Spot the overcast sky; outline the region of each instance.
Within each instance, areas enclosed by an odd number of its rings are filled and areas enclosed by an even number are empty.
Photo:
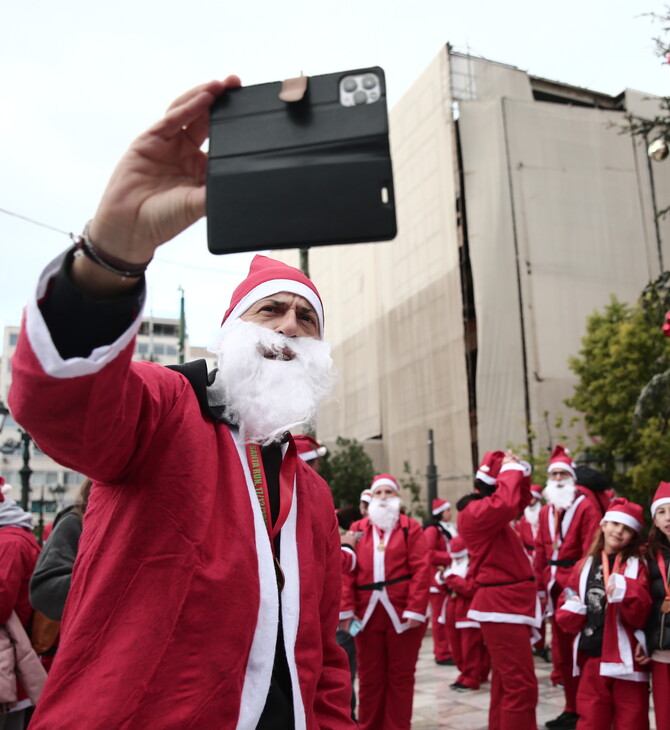
[[[39,221],[65,232],[80,230],[93,213],[112,168],[133,137],[159,118],[173,98],[197,83],[236,72],[246,85],[380,64],[385,70],[391,108],[447,42],[461,50],[519,67],[535,75],[612,94],[631,88],[659,95],[669,94],[670,68],[655,57],[653,39],[661,27],[643,14],[663,11],[663,5],[644,0],[566,0],[561,4],[532,0],[439,0],[387,1],[250,0],[246,2],[123,0],[107,3],[40,0],[4,1],[0,28],[0,209]],[[149,273],[149,305],[156,316],[179,316],[179,285],[186,290],[187,324],[192,345],[209,345],[235,285],[247,271],[250,255],[211,256],[207,251],[204,221],[159,250]],[[0,212],[0,327],[20,323],[21,312],[42,267],[68,245],[67,236]]]

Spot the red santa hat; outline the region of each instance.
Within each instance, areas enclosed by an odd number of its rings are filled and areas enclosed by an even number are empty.
[[[575,465],[570,456],[570,451],[561,445],[557,445],[554,449],[550,458],[547,473],[549,474],[556,469],[561,469],[567,471],[576,481]]]
[[[451,503],[446,500],[437,498],[432,501],[432,514],[437,516],[446,510],[452,507]]]
[[[391,486],[395,491],[399,493],[400,489],[399,484],[393,476],[389,474],[379,474],[374,477],[370,489],[371,493],[374,493],[374,491],[377,487],[382,485]]]
[[[661,505],[670,503],[670,483],[661,481],[654,495],[651,507],[651,513],[652,519],[654,518],[656,511]]]
[[[490,485],[495,484],[505,455],[503,451],[494,451],[492,452],[486,452],[476,473],[476,478],[481,480]]]
[[[229,320],[235,320],[245,313],[251,306],[260,300],[281,292],[287,292],[298,295],[306,299],[315,310],[319,325],[319,335],[323,338],[324,322],[323,305],[317,289],[311,280],[299,270],[284,263],[261,255],[256,255],[252,261],[248,275],[238,286],[233,293],[229,307],[223,318],[222,324]]]
[[[298,434],[293,437],[299,457],[306,462],[316,459],[325,455],[327,451],[326,447],[320,445],[315,438],[307,434]]]
[[[452,558],[456,559],[461,558],[467,556],[468,553],[465,542],[462,537],[458,536],[454,536],[450,541],[449,546],[449,552]]]
[[[372,492],[370,489],[366,489],[361,492],[359,502],[364,502],[368,504],[371,502],[372,496]]]
[[[542,498],[542,489],[541,485],[535,484],[531,484],[531,490],[530,488],[531,494],[535,499],[541,500]]]
[[[610,502],[607,510],[602,519],[601,524],[604,522],[615,522],[623,524],[639,533],[643,530],[643,509],[640,505],[630,502],[624,498],[616,498]]]

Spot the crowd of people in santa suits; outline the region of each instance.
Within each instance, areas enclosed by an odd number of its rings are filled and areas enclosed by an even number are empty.
[[[477,470],[474,491],[457,501],[458,519],[452,522],[452,504],[440,498],[432,502],[433,519],[423,526],[403,513],[398,481],[389,474],[378,475],[361,497],[362,519],[352,523],[343,537],[343,586],[340,630],[354,636],[359,680],[358,721],[362,730],[398,730],[410,728],[416,663],[422,640],[430,621],[436,665],[456,665],[459,675],[449,688],[456,693],[472,692],[490,683],[489,730],[536,730],[538,693],[534,655],[553,661],[551,683],[564,689],[565,705],[560,715],[544,724],[550,730],[648,729],[650,679],[657,730],[670,730],[670,628],[665,632],[666,615],[670,613],[670,483],[660,483],[651,503],[652,529],[645,536],[643,507],[614,495],[603,475],[587,467],[576,467],[566,449],[558,445],[551,455],[546,486],[531,484],[531,467],[511,453],[487,452]],[[551,646],[545,644],[547,623],[551,630]]]

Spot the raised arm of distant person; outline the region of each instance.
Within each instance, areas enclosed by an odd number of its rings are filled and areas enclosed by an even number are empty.
[[[168,109],[164,118],[134,140],[118,164],[110,179],[88,231],[91,242],[103,254],[133,266],[150,262],[157,247],[175,237],[205,214],[205,182],[207,155],[200,149],[208,134],[210,105],[225,89],[240,86],[240,79],[230,75],[223,81],[214,81],[195,87],[175,100]],[[73,261],[72,280],[89,296],[99,299],[123,295],[137,283],[136,279],[124,278],[106,270],[88,257],[82,256]]]

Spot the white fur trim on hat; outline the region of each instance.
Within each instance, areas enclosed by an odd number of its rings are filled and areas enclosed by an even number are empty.
[[[634,530],[638,533],[642,532],[643,527],[641,523],[631,515],[621,511],[607,511],[604,515],[601,521],[601,524],[605,522],[614,522],[622,524]]]
[[[655,501],[651,505],[651,512],[652,520],[655,516],[656,510],[661,506],[665,504],[670,504],[670,496],[665,498],[661,498]]]
[[[550,475],[552,471],[557,469],[561,469],[568,472],[575,480],[576,478],[576,474],[574,469],[572,465],[565,462],[555,461],[548,466],[547,473]]]
[[[317,449],[312,450],[308,452],[299,453],[300,458],[305,461],[310,461],[320,457],[322,457],[326,454],[327,450],[325,447],[322,446]]]
[[[319,324],[319,336],[323,339],[324,319],[322,304],[315,292],[303,283],[290,279],[271,279],[256,286],[242,298],[227,317],[225,322],[237,320],[254,304],[263,299],[282,292],[287,292],[301,296],[309,302],[316,312]]]
[[[481,480],[490,485],[495,485],[496,481],[496,478],[489,475],[485,472],[480,469],[478,469],[476,473],[476,478]]]
[[[390,479],[386,478],[382,478],[375,480],[372,484],[370,489],[373,493],[378,486],[388,486],[392,487],[395,491],[399,492],[399,487],[397,483]]]

